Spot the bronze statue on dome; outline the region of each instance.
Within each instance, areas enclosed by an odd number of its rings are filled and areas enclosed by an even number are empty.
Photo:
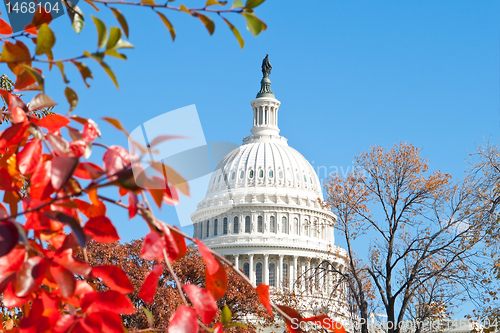
[[[262,66],[262,70],[263,76],[264,78],[268,78],[271,73],[272,67],[270,62],[268,58],[268,54],[265,55],[267,56],[263,59]]]

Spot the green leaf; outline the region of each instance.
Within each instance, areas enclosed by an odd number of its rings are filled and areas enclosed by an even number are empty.
[[[221,322],[223,325],[224,326],[228,324],[231,320],[232,316],[231,312],[227,304],[225,304],[223,310],[222,308],[221,317]]]
[[[70,107],[68,113],[75,109],[78,103],[78,96],[76,92],[71,88],[70,87],[66,87],[64,92],[68,102],[70,105]]]
[[[152,327],[154,324],[154,318],[152,314],[147,308],[143,307],[142,308],[147,318],[149,325],[149,327]]]
[[[221,1],[211,0],[207,0],[206,5],[205,3],[205,7],[206,7],[214,5],[218,5],[225,6],[227,3],[227,1]]]
[[[92,78],[93,80],[93,76],[90,70],[87,66],[86,64],[79,62],[72,60],[74,61],[71,61],[78,69],[83,79],[85,84],[86,84],[87,88],[91,86],[86,82],[87,78]]]
[[[119,89],[119,87],[118,82],[114,73],[111,69],[105,62],[101,61],[100,63],[103,68],[110,77],[118,89]]]
[[[61,74],[63,78],[64,83],[67,84],[69,83],[69,81],[65,75],[64,68],[64,63],[59,61],[57,63],[56,61],[56,66],[60,69],[61,73]]]
[[[93,59],[100,64],[108,75],[112,80],[113,81],[117,88],[119,88],[119,86],[116,77],[114,73],[108,65],[103,61],[104,55],[104,53],[98,52],[91,54],[87,51],[86,50],[83,54]]]
[[[88,57],[93,59],[99,63],[101,62],[104,57],[104,53],[102,52],[91,53],[87,51],[84,51],[84,55]]]
[[[223,19],[229,27],[237,39],[239,43],[241,49],[245,48],[244,47],[244,41],[236,27],[231,24],[226,18],[222,17]]]
[[[246,18],[246,22],[247,28],[252,34],[256,36],[260,34],[260,32],[264,31],[267,29],[267,25],[262,21],[256,17],[253,13],[242,13],[242,15]]]
[[[191,11],[183,4],[181,4],[179,8],[182,11],[186,12],[188,14],[192,15]]]
[[[134,46],[129,42],[122,39],[120,39],[116,44],[113,49],[117,49],[126,48],[134,48]]]
[[[106,45],[107,39],[107,32],[105,24],[99,19],[93,16],[92,17],[92,18],[96,26],[98,34],[98,48],[102,48]]]
[[[124,33],[125,33],[126,37],[129,38],[129,29],[128,24],[125,18],[121,12],[118,9],[114,8],[110,8],[118,21],[120,24]]]
[[[38,55],[44,54],[50,51],[54,45],[56,40],[54,33],[52,31],[46,23],[45,23],[38,29],[37,45],[35,50],[35,54]]]
[[[127,59],[126,55],[118,52],[114,49],[110,49],[112,50],[106,50],[105,53],[107,55],[115,57],[123,60],[127,60]]]
[[[245,6],[245,8],[250,9],[254,8],[262,4],[265,0],[247,0]]]
[[[122,36],[122,32],[119,28],[115,27],[111,27],[108,41],[106,45],[106,50],[113,49]]]
[[[165,25],[169,31],[171,35],[173,41],[175,40],[176,34],[175,30],[173,26],[166,16],[162,13],[161,12],[157,12],[157,13],[160,17]]]
[[[232,8],[243,8],[244,6],[242,0],[235,0],[233,3]]]
[[[39,72],[35,69],[27,65],[23,64],[21,66],[25,68],[26,72],[35,79],[39,86],[42,91],[44,90],[44,78],[41,74],[40,72]]]
[[[211,36],[213,34],[215,29],[215,25],[212,20],[208,17],[204,15],[197,13],[196,15],[203,23],[207,29]]]
[[[84,15],[81,9],[70,1],[71,0],[66,0],[64,1],[63,1],[66,7],[69,16],[72,23],[72,29],[79,34],[82,30],[84,26]]]

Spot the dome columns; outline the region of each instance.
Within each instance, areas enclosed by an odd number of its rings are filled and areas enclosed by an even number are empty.
[[[275,98],[262,97],[254,99],[251,103],[253,111],[253,126],[251,129],[251,133],[254,135],[261,135],[278,136],[280,131],[278,127],[278,110],[281,103]]]

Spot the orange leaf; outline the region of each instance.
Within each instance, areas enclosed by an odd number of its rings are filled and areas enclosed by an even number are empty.
[[[11,26],[2,19],[0,17],[0,34],[7,35],[9,35],[13,33]]]

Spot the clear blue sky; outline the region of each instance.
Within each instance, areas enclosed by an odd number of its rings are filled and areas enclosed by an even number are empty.
[[[252,122],[250,103],[259,89],[261,59],[268,53],[273,67],[272,78],[274,95],[282,102],[279,117],[280,133],[315,166],[346,168],[350,166],[354,156],[374,145],[390,146],[401,141],[411,143],[423,149],[422,155],[430,160],[431,167],[461,178],[466,168],[467,154],[489,137],[497,144],[500,130],[499,82],[500,2],[496,1],[330,1],[267,1],[256,12],[269,25],[267,30],[256,38],[245,30],[243,20],[235,15],[227,17],[240,29],[245,40],[245,48],[241,50],[232,34],[222,21],[217,18],[215,34],[210,37],[200,21],[181,12],[168,15],[178,32],[174,43],[158,17],[148,9],[119,7],[130,22],[130,40],[137,48],[127,51],[128,61],[112,60],[108,62],[118,77],[121,90],[117,90],[98,64],[90,62],[95,78],[90,89],[86,89],[74,68],[66,66],[72,87],[79,92],[80,102],[75,113],[97,119],[103,116],[118,117],[129,130],[163,113],[192,104],[196,105],[207,142],[226,141],[240,144],[243,137],[248,135]],[[105,10],[97,13],[81,2],[87,18],[85,29],[79,37],[71,30],[59,33],[54,55],[59,58],[74,56],[82,47],[95,51],[96,31],[90,18],[91,13],[117,25],[112,15]],[[140,218],[128,221],[126,213],[110,207],[124,241],[143,236],[147,230]],[[66,107],[60,76],[56,68],[49,75],[48,93]],[[101,122],[105,142],[126,145],[125,137]],[[174,209],[164,209],[159,215],[168,222],[177,223]],[[68,18],[58,18],[52,29],[69,29]]]

